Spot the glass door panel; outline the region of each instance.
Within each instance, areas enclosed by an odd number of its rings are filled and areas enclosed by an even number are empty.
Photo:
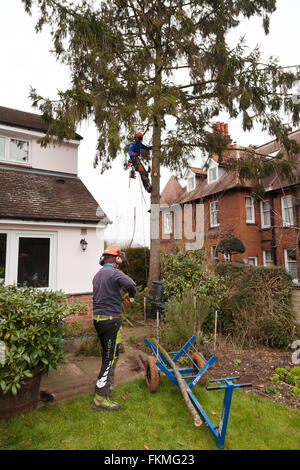
[[[36,287],[45,288],[49,287],[50,250],[50,238],[20,236],[19,239],[18,262],[17,285],[25,287]]]

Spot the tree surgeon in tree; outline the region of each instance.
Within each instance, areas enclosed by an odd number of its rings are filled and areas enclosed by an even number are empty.
[[[151,193],[152,186],[151,185],[148,177],[148,173],[141,161],[140,157],[141,149],[150,150],[152,149],[152,146],[147,146],[142,143],[143,138],[143,134],[140,132],[138,132],[135,137],[133,141],[129,144],[129,156],[130,158],[129,163],[134,167],[131,171],[130,177],[135,178],[135,171],[139,172],[144,187],[147,192]]]

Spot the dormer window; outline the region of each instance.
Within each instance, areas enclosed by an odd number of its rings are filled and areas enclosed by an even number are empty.
[[[207,183],[209,184],[214,182],[217,181],[218,177],[218,166],[219,165],[215,164],[209,168],[208,171],[208,178]]]
[[[195,190],[195,175],[190,173],[187,179],[187,190],[188,192],[193,190],[194,188]]]
[[[8,161],[14,163],[29,163],[29,141],[22,139],[9,137],[0,135],[0,160],[4,161]]]

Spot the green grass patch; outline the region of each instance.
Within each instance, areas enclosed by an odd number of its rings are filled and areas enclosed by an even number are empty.
[[[48,404],[37,410],[33,410],[23,415],[12,418],[8,421],[0,421],[0,449],[13,450],[177,450],[216,450],[216,443],[206,425],[196,428],[184,403],[180,390],[165,377],[161,377],[157,393],[150,393],[146,387],[144,378],[120,384],[113,392],[113,400],[120,402],[122,406],[118,412],[100,411],[91,410],[90,405],[93,395],[84,395],[77,398],[52,405]],[[300,411],[291,409],[243,391],[235,390],[233,396],[225,443],[225,450],[299,450],[300,434]],[[215,425],[219,424],[223,398],[223,391],[208,391],[202,387],[195,387],[193,392]]]

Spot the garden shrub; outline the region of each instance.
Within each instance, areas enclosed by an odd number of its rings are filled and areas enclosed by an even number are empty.
[[[66,354],[61,347],[61,339],[65,332],[65,326],[62,320],[69,312],[66,296],[61,291],[57,292],[27,288],[18,288],[14,286],[5,286],[0,282],[0,340],[5,344],[5,361],[0,364],[0,389],[4,393],[10,391],[15,395],[26,377],[31,377],[33,369],[38,368],[43,375],[52,369],[56,369],[66,361]]]
[[[148,293],[148,289],[147,288],[143,289],[141,286],[137,285],[137,291],[135,297],[135,299],[133,303],[127,303],[123,302],[122,307],[122,315],[123,319],[124,317],[128,318],[132,320],[137,317],[142,318],[143,313],[144,309],[144,297],[147,297]]]
[[[134,282],[142,288],[146,288],[147,285],[149,266],[150,251],[148,247],[123,247],[122,250],[126,252],[126,256],[129,264],[123,263],[120,265],[120,269],[134,280]]]
[[[245,249],[244,245],[241,240],[235,237],[234,238],[233,236],[222,239],[217,246],[216,251],[216,252],[220,252],[225,254],[240,253],[244,253]]]
[[[227,288],[227,292],[221,303],[220,311],[218,317],[222,333],[229,334],[245,346],[257,346],[262,345],[282,349],[287,348],[293,339],[295,331],[295,323],[291,300],[291,293],[293,286],[292,279],[285,269],[278,267],[258,267],[231,262],[233,263],[220,263],[215,267],[216,273],[223,278]]]
[[[287,366],[288,367],[280,367],[275,369],[275,373],[271,378],[270,380],[274,382],[283,382],[289,385],[293,386],[292,391],[293,395],[300,395],[300,367],[298,366],[291,367]]]
[[[183,343],[192,336],[196,334],[196,343],[200,343],[204,332],[211,331],[213,327],[214,316],[215,310],[219,309],[221,300],[225,294],[226,288],[222,278],[204,267],[204,256],[202,250],[196,251],[182,252],[162,256],[162,273],[164,289],[164,293],[166,300],[164,322],[162,335],[165,341],[170,345],[178,345]]]

